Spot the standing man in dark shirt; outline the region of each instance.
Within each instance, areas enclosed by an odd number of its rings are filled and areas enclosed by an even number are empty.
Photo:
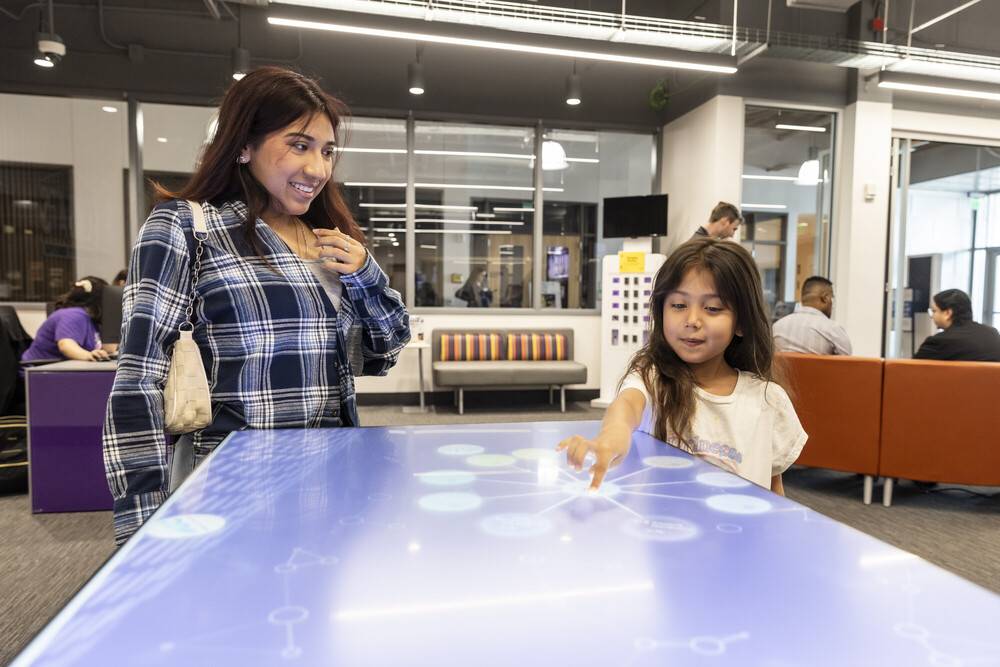
[[[710,237],[718,239],[729,239],[735,234],[743,220],[738,208],[732,204],[720,201],[712,210],[709,221],[698,228],[692,238],[705,237]]]
[[[972,310],[970,298],[964,291],[949,288],[933,296],[930,311],[934,323],[944,331],[927,338],[914,356],[915,359],[1000,362],[1000,334],[995,328],[983,325],[972,321]]]

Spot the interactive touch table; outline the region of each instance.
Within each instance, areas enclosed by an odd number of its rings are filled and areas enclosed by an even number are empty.
[[[552,448],[568,434],[595,435],[598,422],[549,423],[247,432],[232,435],[185,483],[140,532],[107,563],[13,664],[26,665],[393,665],[557,666],[662,665],[1000,665],[1000,597],[912,556],[638,433],[627,461],[610,472],[599,494],[588,493],[586,475],[572,472]]]

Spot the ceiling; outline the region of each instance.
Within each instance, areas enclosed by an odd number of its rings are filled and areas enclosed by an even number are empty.
[[[583,104],[572,108],[564,103],[564,86],[574,62],[565,59],[436,45],[423,48],[427,94],[417,97],[407,93],[406,66],[415,59],[416,45],[410,42],[278,28],[267,24],[267,15],[308,10],[252,0],[224,3],[219,0],[106,0],[102,15],[95,0],[62,0],[55,4],[55,28],[69,51],[57,68],[43,71],[30,62],[44,3],[5,1],[0,12],[0,92],[86,96],[121,100],[128,92],[147,102],[212,104],[231,82],[231,50],[239,44],[250,50],[253,64],[284,64],[320,78],[327,89],[345,99],[359,113],[399,117],[411,111],[418,117],[461,118],[524,122],[546,119],[564,127],[652,129],[718,93],[836,106],[849,102],[849,70],[823,62],[760,56],[741,65],[739,74],[729,76],[600,62],[576,62],[583,82]],[[821,53],[816,47],[849,39],[871,40],[865,29],[873,1],[862,0],[847,12],[801,9],[773,0],[771,28],[797,53]],[[949,48],[1000,57],[994,30],[1000,23],[1000,2],[986,0],[919,34],[913,45],[932,49],[939,43]],[[732,23],[732,0],[627,0],[628,15],[686,21],[719,28]],[[767,24],[767,1],[745,0],[738,5],[740,30],[762,32]],[[534,5],[620,13],[622,0],[545,0]],[[890,42],[905,43],[905,34],[894,30],[908,19],[908,3],[894,1],[890,15]],[[955,0],[920,0],[918,20],[953,7]],[[650,95],[658,87],[669,93],[665,109],[651,108]],[[208,5],[220,8],[220,19],[213,18]]]

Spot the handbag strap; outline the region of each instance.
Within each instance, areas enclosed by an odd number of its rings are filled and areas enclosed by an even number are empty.
[[[188,305],[185,311],[185,321],[180,325],[180,330],[184,331],[187,325],[189,331],[193,331],[193,323],[194,305],[196,297],[196,288],[200,277],[203,252],[203,241],[207,236],[207,226],[204,211],[201,204],[191,200],[186,200],[192,212],[193,230],[193,235],[197,243],[191,274],[191,288]]]

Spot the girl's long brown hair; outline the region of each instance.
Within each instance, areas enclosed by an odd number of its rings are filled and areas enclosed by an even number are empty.
[[[298,122],[306,126],[316,114],[326,114],[334,130],[336,147],[342,147],[343,132],[342,123],[349,113],[345,105],[322,90],[314,80],[284,68],[269,66],[256,69],[230,87],[220,105],[216,134],[205,147],[193,176],[179,192],[171,192],[154,183],[158,200],[182,199],[219,204],[237,199],[247,204],[248,214],[243,226],[247,239],[257,254],[261,256],[261,247],[255,231],[256,221],[268,208],[270,197],[263,185],[254,177],[247,164],[238,164],[237,159],[246,145],[259,146],[268,135]],[[331,178],[301,218],[312,228],[335,228],[364,244],[366,239],[354,219],[336,182]]]
[[[678,288],[689,270],[701,269],[712,275],[717,292],[723,302],[735,315],[735,330],[743,334],[734,337],[724,353],[724,360],[734,369],[749,372],[766,381],[775,381],[774,353],[771,324],[765,307],[760,279],[753,258],[739,243],[709,238],[699,238],[684,243],[670,255],[655,277],[650,303],[652,327],[648,343],[632,357],[626,375],[636,373],[641,377],[653,402],[655,418],[654,437],[666,441],[670,435],[675,436],[679,444],[687,444],[695,407],[694,388],[696,384],[691,369],[671,348],[664,335],[663,318],[664,303],[669,295]]]

